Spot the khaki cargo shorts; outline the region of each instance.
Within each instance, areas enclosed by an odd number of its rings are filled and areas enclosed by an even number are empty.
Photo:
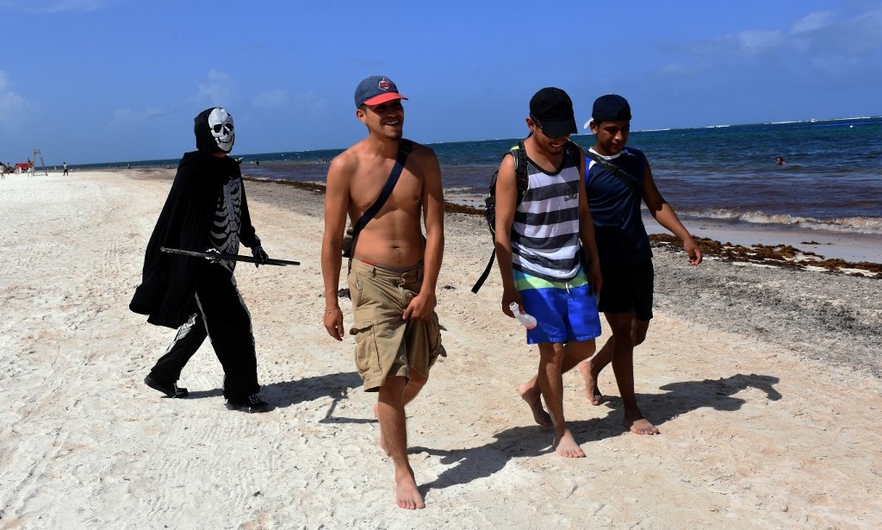
[[[365,391],[378,391],[388,377],[401,376],[409,378],[411,369],[428,378],[430,369],[439,356],[447,356],[441,343],[440,326],[436,313],[428,320],[404,320],[402,316],[410,301],[420,292],[423,276],[423,264],[406,271],[397,271],[372,265],[353,259],[348,279],[354,322],[350,332],[356,339],[355,360],[358,371],[363,380]]]

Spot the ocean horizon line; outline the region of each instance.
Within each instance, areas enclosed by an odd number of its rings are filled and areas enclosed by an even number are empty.
[[[747,128],[757,126],[782,126],[802,124],[845,122],[852,121],[869,120],[882,118],[882,114],[874,115],[817,119],[813,118],[798,120],[789,120],[769,122],[757,122],[738,124],[721,124],[681,127],[632,130],[631,134],[636,134],[720,129]],[[134,167],[157,167],[179,162],[180,156],[175,157],[137,160],[124,160],[75,164],[68,164],[68,168],[77,168],[81,169],[126,167],[130,165]],[[287,150],[268,152],[256,152],[231,155],[234,159],[256,160],[264,157],[285,154],[305,154],[329,152],[343,152],[347,147],[335,147],[316,149]],[[492,138],[457,140],[433,142],[425,142],[424,145],[432,146],[515,140],[521,137]],[[591,133],[578,133],[571,136],[577,138],[591,136]]]

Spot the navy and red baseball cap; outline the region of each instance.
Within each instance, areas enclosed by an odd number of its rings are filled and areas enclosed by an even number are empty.
[[[371,76],[360,82],[355,92],[355,104],[357,108],[363,105],[372,106],[377,105],[398,99],[408,100],[399,93],[396,85],[386,76]]]

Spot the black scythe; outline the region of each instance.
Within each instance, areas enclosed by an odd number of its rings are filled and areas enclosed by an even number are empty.
[[[278,266],[295,265],[301,265],[298,261],[283,260],[270,258],[264,261],[254,257],[243,255],[226,254],[217,252],[203,252],[161,247],[161,251],[166,253],[183,255],[193,257],[200,257],[205,258],[211,261],[227,260]]]

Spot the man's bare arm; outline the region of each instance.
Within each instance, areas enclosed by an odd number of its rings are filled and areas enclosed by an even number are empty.
[[[521,304],[520,296],[515,286],[513,277],[512,260],[511,232],[514,220],[518,193],[513,156],[505,156],[500,165],[497,176],[496,191],[495,236],[496,259],[499,267],[503,286],[502,309],[506,315],[513,317],[509,308],[510,302],[517,302]]]
[[[424,274],[420,294],[412,300],[404,314],[404,318],[429,319],[433,313],[437,302],[436,294],[438,277],[443,259],[444,241],[444,209],[443,190],[440,167],[435,153],[430,149],[419,145],[417,152],[417,166],[422,173],[423,187],[421,197],[426,233],[425,251],[423,259],[424,265]]]
[[[325,200],[325,227],[323,235],[321,254],[321,266],[324,283],[325,307],[323,323],[329,334],[337,340],[341,340],[344,334],[342,313],[339,308],[337,296],[342,262],[342,241],[350,199],[349,177],[350,173],[346,166],[346,152],[332,160],[327,176]]]

